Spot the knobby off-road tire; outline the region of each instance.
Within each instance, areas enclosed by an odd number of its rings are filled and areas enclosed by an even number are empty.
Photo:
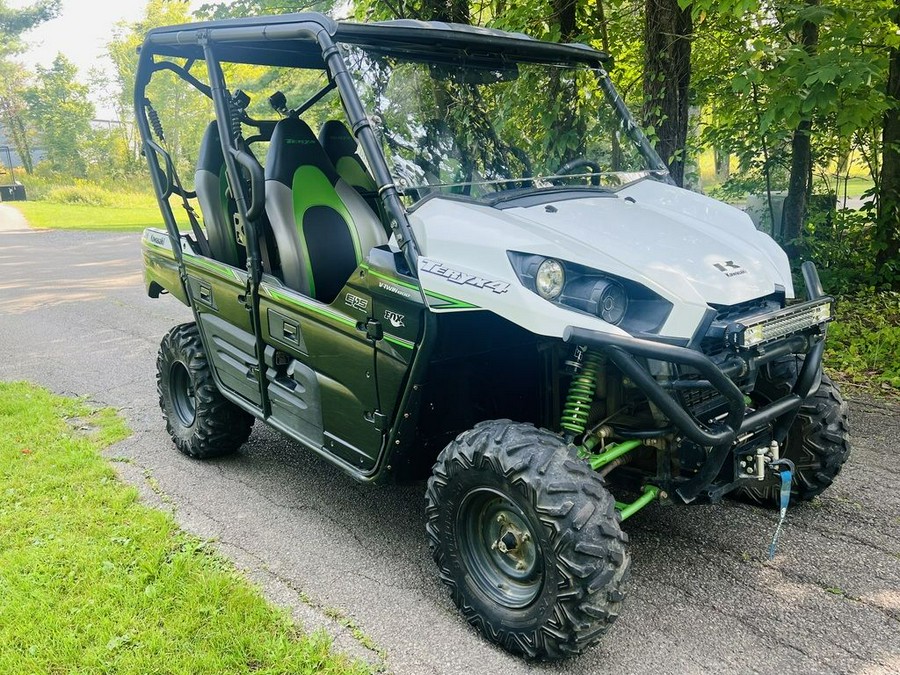
[[[454,601],[469,623],[507,650],[530,657],[559,658],[579,653],[598,640],[617,618],[624,597],[630,562],[625,546],[628,537],[620,528],[614,500],[600,479],[557,435],[523,424],[503,420],[482,423],[459,436],[440,453],[426,489],[427,536],[443,582],[450,587]]]
[[[254,418],[223,397],[215,384],[196,324],[188,323],[174,327],[161,341],[157,362],[157,387],[160,405],[168,432],[179,450],[189,456],[202,459],[225,455],[238,449],[249,437]]]
[[[791,460],[797,465],[790,496],[792,500],[809,501],[829,487],[840,472],[850,453],[848,407],[837,387],[824,373],[819,389],[804,401],[789,432],[781,454]],[[761,370],[752,396],[763,402],[775,400],[788,394],[796,381],[802,364],[802,357],[789,356],[775,361],[767,368]],[[779,483],[772,476],[759,485],[741,488],[736,494],[743,500],[769,507],[778,508]]]

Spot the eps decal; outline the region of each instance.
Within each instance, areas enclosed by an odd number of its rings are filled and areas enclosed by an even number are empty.
[[[361,310],[365,311],[368,306],[368,300],[355,295],[351,293],[347,293],[345,299],[345,303],[352,308]]]

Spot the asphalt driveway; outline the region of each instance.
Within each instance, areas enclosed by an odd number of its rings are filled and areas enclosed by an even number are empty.
[[[181,525],[195,534],[217,540],[222,551],[260,583],[271,598],[290,607],[307,627],[324,626],[337,635],[339,646],[397,673],[515,673],[519,672],[622,673],[666,672],[859,673],[900,672],[900,494],[894,481],[900,479],[900,407],[862,398],[852,400],[853,456],[833,488],[815,503],[791,508],[775,562],[764,558],[776,521],[775,514],[738,504],[677,508],[653,505],[627,522],[633,560],[631,592],[622,616],[602,644],[577,659],[555,664],[528,664],[489,645],[462,622],[436,575],[424,538],[423,485],[376,487],[360,485],[316,457],[258,424],[245,448],[231,458],[198,463],[178,454],[166,435],[155,398],[155,354],[160,338],[173,324],[190,320],[190,312],[173,299],[150,300],[142,289],[138,235],[130,234],[31,231],[11,221],[8,207],[0,206],[0,379],[29,379],[60,393],[83,395],[122,410],[135,434],[110,452],[125,478],[136,483],[149,500],[172,509]]]

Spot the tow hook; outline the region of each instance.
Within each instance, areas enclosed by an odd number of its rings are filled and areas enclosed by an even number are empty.
[[[779,445],[777,441],[772,440],[768,448],[759,448],[756,452],[756,474],[758,480],[765,480],[765,470],[767,465],[770,467],[779,460]]]
[[[766,469],[771,466],[774,462],[778,462],[780,457],[780,448],[778,442],[773,440],[768,446],[759,448],[741,455],[738,459],[738,478],[754,478],[761,482],[766,479]]]

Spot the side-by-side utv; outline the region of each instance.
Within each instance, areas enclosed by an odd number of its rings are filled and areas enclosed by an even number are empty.
[[[135,96],[138,125],[166,229],[147,229],[142,242],[148,294],[170,294],[191,308],[195,319],[164,336],[158,356],[158,393],[167,427],[179,451],[201,459],[237,450],[258,419],[365,482],[428,477],[426,533],[441,577],[464,616],[488,638],[527,656],[558,657],[579,653],[601,637],[620,613],[630,564],[622,522],[655,500],[679,504],[716,502],[728,495],[783,508],[787,497],[808,501],[829,486],[848,456],[847,407],[821,367],[825,330],[834,309],[811,263],[804,264],[805,296],[797,298],[786,254],[739,210],[671,184],[665,165],[633,120],[605,71],[608,56],[584,45],[548,43],[497,30],[408,20],[369,24],[337,23],[320,14],[295,14],[174,26],[150,31],[141,49]],[[197,157],[189,167],[166,138],[166,121],[150,102],[154,78],[165,76],[212,106],[195,139],[178,138],[181,152],[194,141]]]

